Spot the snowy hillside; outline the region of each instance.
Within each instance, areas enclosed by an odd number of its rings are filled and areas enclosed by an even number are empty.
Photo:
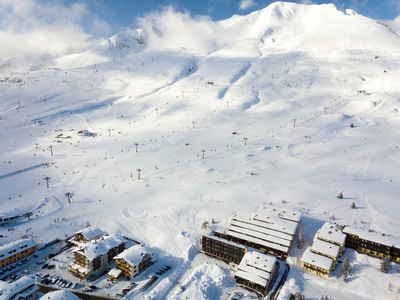
[[[10,242],[31,230],[37,242],[43,243],[55,238],[71,234],[89,225],[96,226],[110,233],[123,234],[143,242],[176,267],[185,261],[191,261],[201,235],[224,226],[237,210],[256,211],[261,204],[268,203],[304,212],[303,225],[307,244],[324,222],[334,217],[337,223],[352,225],[400,236],[399,204],[400,122],[398,111],[400,107],[400,38],[387,27],[349,10],[340,11],[333,5],[301,5],[277,2],[260,11],[218,22],[169,11],[141,20],[141,28],[117,34],[97,47],[86,52],[28,65],[24,71],[11,61],[1,64],[0,73],[0,153],[1,157],[0,176],[44,163],[48,165],[0,178],[0,209],[2,218],[34,211],[34,218],[16,225],[0,227],[0,244]],[[400,287],[396,273],[384,274],[378,272],[379,260],[350,252],[360,266],[353,279],[347,285],[340,281],[340,269],[328,281],[300,271],[295,265],[303,250],[295,249],[288,260],[292,267],[282,294],[299,291],[314,299],[325,293],[339,299],[398,299],[395,289]],[[191,288],[203,298],[214,298],[212,292],[232,283],[227,270],[208,265],[197,272],[210,270],[222,278],[221,285],[206,281]],[[165,281],[148,294],[183,298],[188,295],[171,293]],[[380,280],[371,292],[365,294],[366,284],[379,276]],[[217,222],[205,230],[202,223],[213,219]],[[93,136],[78,136],[80,130],[88,130]],[[68,204],[66,192],[73,192],[72,203]],[[345,199],[335,198],[342,191]],[[207,291],[201,290],[208,284],[212,287]],[[48,189],[44,177],[50,177]],[[358,209],[349,209],[353,201]]]

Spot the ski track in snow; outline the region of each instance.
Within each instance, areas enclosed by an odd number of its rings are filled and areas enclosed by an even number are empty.
[[[115,44],[105,43],[85,53],[56,59],[49,63],[33,64],[30,71],[10,67],[0,69],[0,91],[3,97],[0,112],[1,174],[51,159],[51,167],[0,180],[0,212],[13,213],[29,208],[41,212],[29,221],[13,225],[17,234],[2,238],[1,243],[22,235],[30,225],[41,243],[59,236],[70,235],[88,225],[96,225],[110,233],[124,234],[145,244],[159,255],[160,264],[169,263],[174,267],[170,275],[161,279],[146,295],[138,294],[133,298],[181,299],[198,295],[209,299],[216,295],[223,298],[233,291],[232,274],[224,265],[204,264],[197,252],[201,235],[225,227],[236,211],[251,211],[269,203],[303,211],[303,226],[310,242],[319,225],[334,215],[339,224],[355,224],[396,235],[400,230],[398,216],[398,155],[399,135],[398,103],[399,53],[400,43],[387,28],[361,16],[344,14],[331,5],[305,6],[279,2],[260,12],[211,24],[215,32],[202,50],[166,27],[163,36],[137,47],[118,49],[118,34],[112,38]],[[394,274],[382,275],[375,269],[379,261],[348,250],[355,267],[352,282],[345,284],[339,281],[339,267],[328,281],[300,271],[296,267],[295,257],[301,257],[302,250],[295,248],[288,260],[292,270],[281,294],[299,291],[316,300],[326,290],[335,298],[383,297],[394,300],[397,295],[387,289],[388,284],[395,286]],[[171,48],[158,47],[163,38],[170,43],[176,37],[177,44]],[[77,136],[77,132],[85,129],[97,134],[94,138]],[[71,204],[67,204],[65,192],[74,192]],[[374,290],[366,293],[365,283],[374,282]],[[186,283],[186,292],[180,289],[175,280]],[[49,189],[44,185],[43,177],[51,177]],[[182,35],[194,29],[186,23]],[[335,198],[340,191],[344,192],[344,200]],[[351,201],[357,203],[357,209],[350,210]],[[50,156],[49,145],[53,145],[54,156]],[[138,168],[142,171],[140,180],[136,178]],[[61,133],[68,138],[62,139],[55,137]],[[66,218],[61,222],[52,223],[57,218]],[[358,94],[356,90],[366,90],[366,94]],[[206,220],[209,228],[201,228]]]

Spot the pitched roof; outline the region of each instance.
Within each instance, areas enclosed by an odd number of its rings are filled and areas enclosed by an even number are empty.
[[[99,239],[94,241],[90,241],[86,243],[81,243],[71,252],[75,252],[83,254],[89,261],[93,261],[93,260],[100,255],[104,255],[111,249],[118,246],[123,243],[123,240],[119,237],[115,235],[111,235],[109,236],[104,236]]]
[[[130,266],[134,266],[138,264],[142,261],[145,254],[150,254],[150,253],[145,246],[139,245],[135,245],[125,250],[113,258],[116,260],[118,259],[122,259],[127,262]]]
[[[81,299],[74,294],[66,290],[54,290],[56,291],[51,291],[45,294],[40,298],[38,299],[43,300],[76,300]]]
[[[24,276],[19,279],[11,283],[6,282],[4,281],[0,281],[0,300],[8,300],[14,298],[18,293],[21,297],[25,297],[38,290],[38,286],[35,285],[35,281],[31,278],[26,276]],[[15,298],[18,299],[19,297]]]
[[[106,233],[102,231],[102,230],[97,227],[88,227],[86,228],[81,230],[75,233],[76,236],[76,234],[80,234],[83,236],[88,240],[90,240],[97,237],[100,237],[106,234]]]
[[[122,271],[122,270],[115,268],[111,269],[108,273],[108,275],[112,276],[116,278],[117,278],[121,275]]]
[[[4,259],[9,257],[33,247],[37,245],[36,244],[33,240],[29,239],[21,239],[16,241],[15,241],[0,247],[0,261]]]

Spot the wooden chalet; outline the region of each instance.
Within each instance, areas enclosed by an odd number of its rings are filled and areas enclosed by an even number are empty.
[[[34,254],[37,248],[36,244],[33,240],[29,239],[22,239],[10,243],[0,247],[0,269],[8,265],[16,262],[30,255]]]
[[[140,273],[154,263],[151,253],[147,249],[147,248],[141,245],[134,245],[113,258],[116,262],[116,268],[122,271],[122,274],[131,280],[133,279],[133,277]]]
[[[125,250],[125,243],[122,239],[115,235],[107,236],[109,235],[104,235],[99,239],[90,241],[86,243],[81,243],[72,251],[73,255],[73,262],[69,264],[69,271],[81,279],[86,279],[97,276],[103,273],[107,270],[108,265],[112,262],[114,257]]]
[[[396,263],[400,263],[400,238],[398,237],[387,235],[383,233],[382,234],[371,230],[364,230],[359,228],[347,226],[343,228],[343,231],[346,236],[346,247],[358,250],[358,252],[368,254],[368,255],[380,258],[388,258],[392,261]]]
[[[94,240],[99,239],[104,235],[106,234],[105,232],[100,229],[96,227],[88,227],[86,228],[81,230],[75,233],[72,239],[69,240],[69,242],[76,245],[80,243],[83,243]]]

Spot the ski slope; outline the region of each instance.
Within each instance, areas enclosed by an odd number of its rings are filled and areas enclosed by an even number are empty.
[[[334,215],[338,223],[359,226],[399,236],[400,229],[398,195],[400,185],[399,174],[400,119],[398,114],[400,94],[400,38],[387,27],[349,10],[340,11],[333,5],[305,5],[277,2],[259,11],[217,22],[195,18],[169,10],[142,20],[140,29],[119,33],[98,46],[83,53],[57,58],[42,64],[33,63],[23,68],[11,61],[0,68],[0,123],[1,155],[0,176],[46,162],[48,166],[0,179],[0,210],[4,216],[35,211],[38,217],[16,225],[13,233],[7,232],[7,227],[0,228],[0,243],[10,242],[31,228],[37,242],[45,242],[59,236],[69,235],[89,225],[97,226],[108,232],[135,237],[152,248],[158,255],[178,265],[182,261],[191,261],[190,249],[197,247],[200,236],[224,225],[237,210],[255,211],[263,202],[304,211],[303,226],[308,244],[322,223]],[[339,299],[397,299],[398,275],[378,273],[379,261],[349,251],[356,269],[354,277],[347,285],[340,281],[340,266],[328,281],[302,272],[294,265],[303,252],[296,249],[288,260],[292,267],[281,295],[298,290],[310,297],[319,298],[323,292]],[[195,272],[218,275],[218,284],[209,280],[195,284],[185,293],[160,288],[160,294],[178,298],[199,293],[205,299],[211,299],[232,285],[229,272],[216,266],[199,264]],[[371,293],[366,284],[378,276],[382,278]],[[80,129],[96,133],[95,137],[78,136]],[[216,221],[206,230],[202,229],[203,221]],[[73,192],[72,203],[68,204],[66,192]],[[43,177],[51,177],[48,189]],[[342,191],[345,199],[335,198]],[[353,201],[358,209],[349,209]],[[151,295],[157,297],[157,286]],[[211,288],[204,293],[204,285]]]

